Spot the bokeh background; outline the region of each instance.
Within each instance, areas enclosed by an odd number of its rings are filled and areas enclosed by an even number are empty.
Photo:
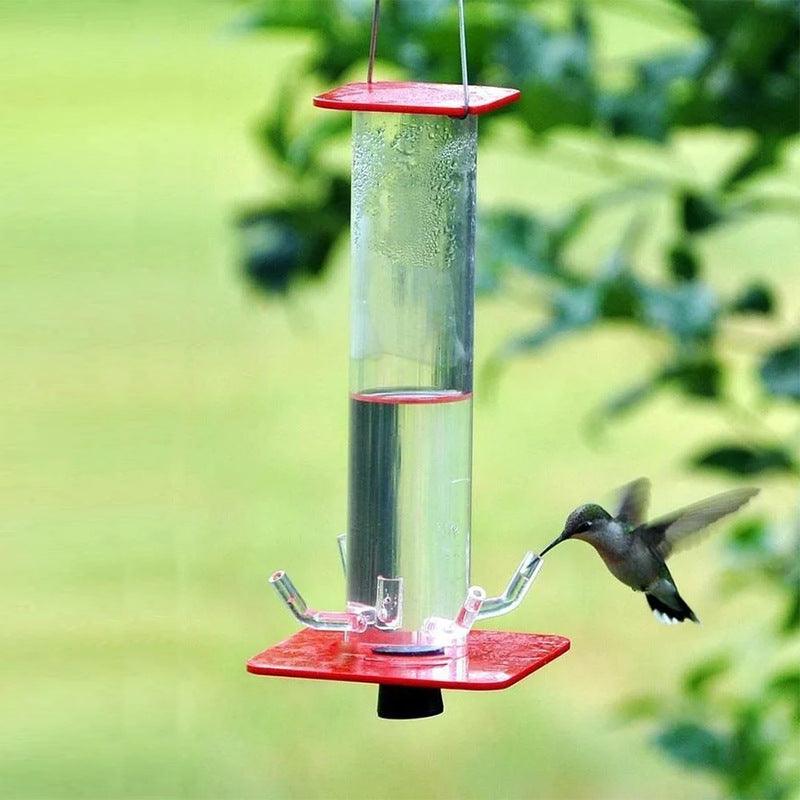
[[[642,408],[590,436],[585,421],[612,395],[661,365],[665,343],[627,324],[604,324],[507,364],[480,388],[475,419],[473,578],[491,592],[500,589],[523,551],[550,542],[570,508],[642,474],[653,478],[655,513],[748,480],[763,486],[741,538],[786,558],[760,581],[730,581],[730,541],[721,535],[674,560],[673,573],[704,625],[659,627],[640,598],[612,581],[590,548],[566,545],[548,563],[528,600],[502,627],[564,634],[574,642],[569,654],[509,691],[446,694],[444,716],[415,723],[387,723],[374,717],[375,687],[258,678],[244,673],[244,660],[297,628],[265,583],[271,570],[285,566],[315,605],[337,608],[343,594],[334,539],[346,520],[347,318],[347,237],[336,237],[322,279],[298,279],[287,292],[265,291],[242,273],[241,220],[258,208],[280,206],[292,192],[291,174],[266,153],[258,131],[292,75],[302,104],[320,87],[306,66],[320,39],[310,30],[261,28],[245,8],[212,0],[34,3],[6,0],[0,13],[0,162],[5,177],[0,188],[2,479],[0,498],[2,541],[0,700],[0,795],[10,798],[680,798],[792,796],[790,757],[798,731],[783,719],[759,720],[764,685],[777,679],[796,703],[797,637],[774,633],[796,580],[783,568],[797,559],[789,528],[765,533],[760,519],[786,525],[797,511],[796,469],[688,470],[689,454],[731,436],[727,416],[679,391],[657,393]],[[672,131],[668,152],[636,139],[602,148],[557,125],[545,145],[507,117],[480,144],[480,205],[555,214],[609,184],[609,158],[668,175],[676,163],[699,186],[710,186],[747,148],[750,133],[709,125]],[[757,417],[796,453],[797,415],[790,391],[767,402],[747,371],[751,362],[796,335],[800,298],[800,236],[796,213],[752,215],[741,224],[712,226],[697,243],[708,280],[724,298],[757,281],[774,287],[775,313],[731,323],[725,338],[744,343],[728,357],[732,384],[755,409],[735,424],[758,432]],[[628,3],[589,3],[598,58],[610,67],[691,41],[692,27],[653,2],[654,18]],[[485,367],[513,336],[537,326],[549,287],[510,275],[506,288],[478,302],[478,365]],[[788,135],[762,187],[789,207],[799,199],[800,146]],[[629,207],[595,222],[575,246],[573,258],[588,264],[614,248]],[[647,275],[661,275],[660,248],[673,237],[673,211],[662,201],[643,224],[655,232],[636,255]],[[738,791],[726,770],[743,736],[756,731],[766,778]],[[569,3],[533,3],[547,25],[566,24]],[[703,695],[706,678],[690,680],[697,663],[725,683],[716,701]],[[324,151],[326,161],[347,171],[347,134]]]

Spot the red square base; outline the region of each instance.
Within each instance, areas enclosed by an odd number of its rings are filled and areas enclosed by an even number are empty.
[[[494,631],[472,630],[468,636],[467,656],[442,662],[442,657],[421,657],[364,656],[344,651],[342,633],[304,629],[278,644],[251,658],[247,663],[247,670],[254,674],[301,678],[436,688],[473,690],[491,690],[509,687],[566,652],[570,646],[570,641],[562,636]]]

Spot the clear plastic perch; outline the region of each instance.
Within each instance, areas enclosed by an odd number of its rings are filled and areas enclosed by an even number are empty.
[[[271,575],[269,581],[294,617],[305,626],[320,630],[332,630],[362,632],[366,629],[370,621],[365,613],[354,613],[347,611],[323,611],[309,608],[301,595],[287,574],[282,570],[278,570]]]

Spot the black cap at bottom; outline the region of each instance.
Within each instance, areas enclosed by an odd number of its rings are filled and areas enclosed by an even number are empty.
[[[377,710],[378,717],[385,719],[414,719],[434,716],[442,713],[444,709],[442,696],[440,688],[424,688],[395,685],[387,685],[381,684],[379,688]]]

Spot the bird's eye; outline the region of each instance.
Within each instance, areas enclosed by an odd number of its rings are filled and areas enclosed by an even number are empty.
[[[576,533],[582,533],[588,531],[592,527],[592,523],[590,520],[584,522],[580,524],[576,530]]]

